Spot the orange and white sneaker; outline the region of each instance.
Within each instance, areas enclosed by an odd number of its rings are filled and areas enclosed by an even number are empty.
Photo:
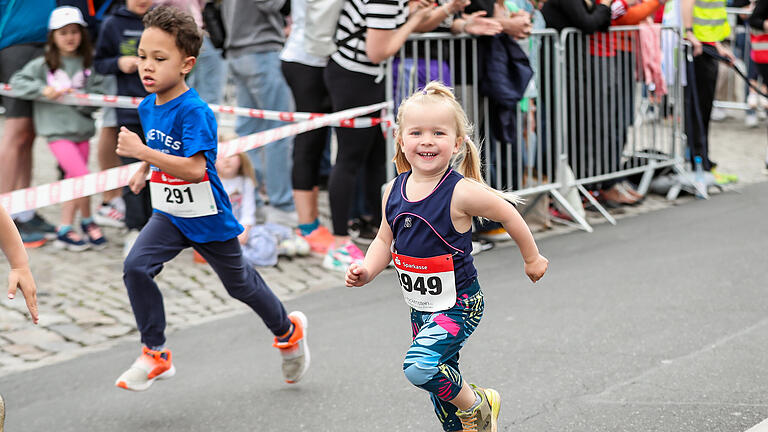
[[[176,370],[172,363],[171,352],[170,350],[155,351],[143,346],[142,353],[130,367],[116,381],[116,386],[127,390],[138,391],[143,391],[149,388],[156,379],[165,379],[170,378],[175,375]]]
[[[273,346],[279,349],[282,359],[282,372],[286,383],[293,384],[298,382],[304,375],[308,369],[310,364],[310,354],[307,342],[307,318],[304,313],[297,311],[289,313],[288,317],[294,325],[294,331],[288,341],[280,342],[277,337],[274,340]]]
[[[328,229],[321,225],[320,224],[317,228],[307,235],[303,236],[309,245],[312,252],[325,253],[334,245],[334,238],[332,233]]]

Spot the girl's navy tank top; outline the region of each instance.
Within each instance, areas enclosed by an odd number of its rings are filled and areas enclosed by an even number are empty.
[[[385,207],[387,221],[393,233],[395,253],[421,258],[431,257],[451,253],[453,257],[457,293],[469,286],[478,275],[473,263],[471,229],[464,233],[460,233],[455,229],[451,218],[450,207],[454,189],[462,175],[449,168],[433,191],[426,197],[417,201],[409,201],[406,195],[405,186],[411,171],[400,174],[394,182]]]

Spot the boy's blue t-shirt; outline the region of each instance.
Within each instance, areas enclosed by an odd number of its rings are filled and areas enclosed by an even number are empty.
[[[215,163],[217,156],[217,126],[213,112],[199,96],[195,90],[191,88],[180,96],[162,105],[155,105],[156,95],[152,94],[145,98],[138,106],[138,111],[146,138],[147,145],[153,149],[176,156],[191,157],[200,152],[204,152],[206,160],[206,168],[218,212],[214,215],[190,218],[176,217],[165,212],[153,210],[168,217],[189,240],[198,243],[229,240],[240,234],[244,230],[233,215],[229,198],[216,172]],[[157,167],[151,166],[152,171],[160,171]]]

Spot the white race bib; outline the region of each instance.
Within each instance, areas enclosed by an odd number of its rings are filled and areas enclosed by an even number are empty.
[[[150,181],[150,194],[153,208],[180,218],[192,218],[213,215],[218,212],[207,172],[202,182],[196,183],[191,183],[171,176],[161,171],[153,171]]]
[[[424,312],[437,312],[452,308],[456,302],[456,291],[453,260],[451,254],[442,255],[428,258],[417,258],[399,254],[393,252],[392,256],[404,297],[406,303],[414,309]]]

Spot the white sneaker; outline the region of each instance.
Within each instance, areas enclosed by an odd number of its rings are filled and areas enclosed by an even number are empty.
[[[747,104],[749,108],[754,110],[757,109],[758,103],[758,95],[755,93],[750,92],[748,96],[747,97]]]
[[[136,240],[139,235],[140,231],[135,229],[130,229],[127,233],[124,238],[123,253],[123,258],[126,258],[130,252]]]
[[[330,270],[342,272],[346,272],[347,268],[353,263],[363,264],[362,263],[365,257],[363,253],[355,244],[350,241],[343,245],[337,248],[330,248],[324,258],[323,267]]]
[[[138,391],[143,391],[149,388],[156,379],[165,379],[173,377],[176,371],[172,363],[171,350],[153,351],[146,347],[142,347],[142,353],[126,371],[118,377],[115,383],[116,386],[127,390]]]
[[[97,224],[104,226],[108,226],[120,228],[125,227],[125,206],[124,201],[121,197],[117,197],[107,202],[102,204],[94,214],[93,216]]]
[[[728,113],[724,109],[716,107],[715,107],[713,108],[712,109],[710,119],[713,121],[722,121],[728,118]]]
[[[755,113],[747,113],[745,117],[745,125],[750,128],[754,128],[758,126],[758,121],[757,114]]]
[[[307,335],[308,321],[306,315],[299,311],[294,311],[289,313],[288,317],[294,326],[294,331],[288,341],[280,343],[276,337],[274,340],[273,346],[279,349],[282,357],[282,372],[286,383],[295,384],[304,376],[310,365],[310,353],[307,342]]]

